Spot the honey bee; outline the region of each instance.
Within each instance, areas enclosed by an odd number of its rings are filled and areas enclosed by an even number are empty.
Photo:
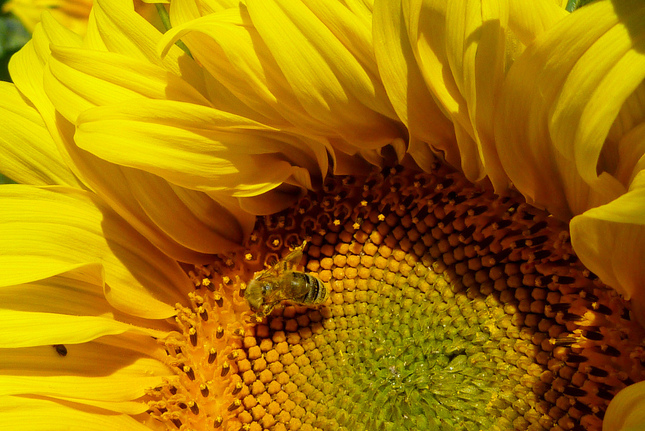
[[[254,277],[245,290],[244,295],[250,306],[256,313],[256,319],[261,319],[269,314],[281,301],[288,301],[294,304],[312,306],[319,305],[325,302],[329,295],[328,289],[320,279],[310,274],[291,269],[298,264],[302,257],[306,241],[270,268],[256,273]]]

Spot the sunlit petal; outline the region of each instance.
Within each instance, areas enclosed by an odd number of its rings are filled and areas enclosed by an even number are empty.
[[[40,279],[65,272],[91,263],[101,263],[105,269],[105,295],[113,306],[134,315],[145,317],[167,317],[175,313],[172,305],[182,299],[180,293],[191,286],[176,262],[166,257],[110,210],[104,208],[89,194],[77,190],[62,188],[41,189],[29,186],[15,185],[5,185],[0,190],[0,194],[4,203],[0,218],[1,265],[4,270],[0,271],[0,285],[18,284]]]
[[[114,403],[115,410],[121,407],[132,409],[137,405],[120,403],[143,397],[148,389],[161,381],[161,377],[170,375],[170,369],[159,360],[144,356],[135,351],[106,345],[99,342],[93,342],[77,345],[70,344],[66,346],[67,354],[63,361],[50,345],[28,348],[2,349],[0,364],[8,373],[0,377],[0,396],[28,394],[59,398],[80,403],[93,405],[98,401]],[[138,341],[152,351],[155,347],[154,342],[150,337],[138,337]],[[145,411],[145,403],[138,403],[140,411],[124,411],[124,413],[137,414]]]
[[[54,43],[64,46],[78,46],[82,43],[79,36],[61,26],[49,14],[43,13],[43,23],[38,25],[31,41],[26,44],[19,52],[13,55],[9,64],[9,69],[16,87],[25,98],[35,107],[42,117],[49,131],[57,145],[60,145],[56,123],[56,112],[42,85],[47,59],[50,54],[50,44]],[[61,155],[65,158],[65,153],[61,150]],[[75,165],[70,161],[69,166]]]
[[[497,191],[504,192],[509,186],[510,182],[501,165],[495,142],[495,125],[494,116],[508,68],[524,49],[524,43],[529,43],[540,33],[565,16],[566,12],[551,1],[524,2],[436,1],[409,0],[399,5],[395,2],[377,2],[375,40],[382,43],[376,46],[381,72],[397,113],[409,128],[411,135],[410,153],[423,167],[432,161],[431,153],[420,151],[419,141],[424,142],[434,153],[439,153],[452,165],[463,171],[471,181],[479,181],[487,177]],[[421,131],[430,131],[445,115],[453,122],[451,135],[442,134],[439,126],[430,134]],[[424,111],[426,124],[420,126],[408,117]],[[433,107],[436,100],[440,108]]]
[[[369,67],[364,67],[354,53],[342,45],[343,31],[338,31],[339,39],[321,24],[303,26],[301,21],[304,16],[317,20],[312,11],[303,6],[285,9],[273,3],[259,2],[247,11],[245,6],[205,16],[174,28],[165,34],[162,44],[165,52],[179,38],[187,44],[193,54],[211,75],[248,106],[263,116],[269,125],[287,130],[296,128],[301,133],[324,136],[343,140],[334,144],[342,151],[354,153],[363,148],[376,149],[389,144],[402,136],[397,123],[383,114],[392,111],[388,101],[379,95],[384,93],[376,77],[369,74]],[[333,70],[325,56],[343,56],[350,60],[349,66],[361,72],[356,76],[348,76],[343,68]],[[374,99],[366,106],[362,98]],[[317,35],[304,35],[306,31],[318,32]],[[258,20],[258,29],[250,23]],[[321,41],[312,44],[317,36]],[[298,58],[298,66],[291,64]],[[324,11],[313,9],[322,15]],[[283,49],[286,43],[290,50]]]
[[[206,190],[230,190],[234,196],[253,196],[273,189],[290,178],[293,172],[288,160],[305,165],[311,173],[317,172],[316,159],[323,160],[324,147],[315,142],[310,142],[314,150],[308,153],[300,140],[286,138],[250,120],[209,108],[179,102],[144,100],[138,100],[125,107],[104,107],[84,112],[79,121],[79,128],[76,139],[80,146],[107,160],[121,165],[139,168],[163,177],[176,184],[190,188]]]
[[[369,51],[371,34],[369,22],[357,20],[350,11],[339,4],[335,7],[315,4],[306,5],[302,3],[279,0],[262,1],[249,1],[249,14],[260,36],[274,57],[297,99],[307,112],[330,126],[339,128],[339,133],[351,140],[365,140],[366,136],[380,135],[379,142],[389,136],[398,137],[395,126],[387,120],[387,116],[394,117],[394,113],[384,94],[384,90],[375,73],[373,53]],[[351,46],[357,46],[359,50],[353,50]]]
[[[90,341],[102,336],[122,334],[128,331],[134,331],[153,336],[166,335],[158,331],[148,330],[107,318],[88,316],[74,316],[51,313],[24,312],[8,310],[0,310],[0,322],[5,330],[0,335],[0,348],[15,347],[26,347],[38,345],[60,343],[70,343],[75,344]],[[48,330],[42,330],[43,326]]]
[[[26,104],[20,94],[12,84],[1,82],[0,87],[0,98],[3,102],[0,108],[0,127],[2,131],[0,138],[0,165],[2,169],[2,173],[17,182],[25,184],[42,185],[67,185],[78,187],[79,183],[64,162],[39,113],[32,107]]]
[[[27,94],[37,102],[37,106],[61,152],[77,175],[135,227],[139,231],[166,253],[181,261],[206,261],[205,254],[219,252],[239,244],[243,236],[242,232],[248,231],[253,215],[229,208],[225,209],[211,198],[192,200],[191,208],[176,206],[173,214],[161,210],[166,207],[166,202],[148,199],[155,194],[150,189],[137,196],[134,191],[141,189],[132,183],[140,180],[140,172],[106,162],[78,148],[73,140],[75,132],[74,126],[57,117],[48,97],[44,97],[43,88],[21,81]],[[159,78],[171,81],[164,88],[173,86],[172,81],[182,87],[181,81],[159,67],[114,54],[122,64],[129,62],[140,78],[127,83],[133,91],[123,92],[114,87],[106,88],[106,92],[92,93],[99,87],[108,84],[100,79],[106,75],[101,69],[77,60],[76,53],[81,57],[88,51],[61,49],[63,58],[79,68],[82,73],[48,56],[50,43],[57,43],[59,39],[49,39],[50,35],[65,34],[52,19],[45,19],[42,26],[37,29],[32,43],[15,56],[16,61],[12,64],[18,73],[40,71],[31,78],[43,81],[43,71],[49,58],[54,64],[60,81],[46,70],[44,74],[48,90],[55,94],[55,99],[70,102],[59,105],[60,109],[72,119],[80,112],[78,105],[93,106],[89,101],[121,103],[138,90],[151,97],[161,97],[163,82],[159,83]],[[238,226],[233,229],[212,229],[212,224],[194,223],[196,212],[224,220],[231,219],[233,212]],[[176,230],[169,234],[160,230],[158,225],[170,225],[178,219],[184,220],[192,230]],[[159,184],[159,177],[146,179],[146,184],[157,184],[165,190],[169,185]],[[89,86],[73,82],[65,81],[71,74],[73,78],[81,76],[80,82],[90,81]],[[191,91],[189,86],[183,84],[186,95],[192,94],[199,100],[199,95]],[[73,41],[62,39],[62,46],[74,46]],[[163,217],[153,222],[148,218],[153,214]],[[33,59],[34,64],[30,66],[20,60]],[[107,68],[111,77],[121,76]],[[197,201],[205,204],[200,209],[194,206]],[[138,82],[149,84],[150,88],[144,88]],[[149,73],[150,77],[142,76],[141,71]],[[89,93],[81,93],[79,89],[86,89]],[[114,98],[121,93],[125,98]]]
[[[45,429],[51,430],[96,431],[123,429],[134,431],[149,431],[150,428],[128,414],[109,414],[101,408],[78,409],[76,403],[26,396],[6,396],[0,398],[0,427],[8,429],[20,429],[26,431],[39,431]]]
[[[621,136],[611,136],[612,140],[606,141],[611,128],[625,102],[641,83],[645,74],[645,60],[636,35],[643,30],[645,9],[640,2],[597,2],[574,13],[535,41],[512,67],[505,85],[496,131],[497,145],[504,168],[515,185],[529,200],[547,208],[554,214],[565,218],[610,201],[626,191],[628,184],[617,181],[615,154]],[[624,162],[633,165],[635,159],[631,158]],[[531,127],[517,127],[528,123]],[[526,81],[534,83],[527,87]]]
[[[154,329],[158,331],[169,331],[173,328],[166,322],[158,320],[141,319],[115,309],[106,299],[104,294],[103,269],[100,263],[84,265],[63,274],[23,284],[2,286],[0,290],[0,303],[4,311],[35,313],[55,313],[72,316],[97,317],[114,320],[123,323],[136,324],[143,328]],[[78,342],[78,340],[56,338],[52,340],[50,335],[46,335],[45,331],[41,331],[41,336],[49,338],[44,343],[49,344],[61,342]],[[33,337],[27,337],[19,343],[34,343]],[[31,299],[27,303],[24,299],[25,295]],[[112,328],[126,328],[122,326],[113,326]],[[107,322],[108,327],[112,324]],[[20,327],[15,330],[21,331]]]
[[[398,116],[407,127],[410,134],[410,142],[408,151],[418,165],[429,170],[435,160],[434,153],[443,153],[448,162],[457,166],[461,163],[459,153],[451,150],[454,145],[454,129],[452,123],[438,106],[426,85],[414,59],[414,55],[407,37],[401,5],[395,2],[385,0],[377,1],[374,17],[375,54],[379,65],[379,70],[389,97]]]
[[[45,74],[45,88],[55,104],[58,111],[74,124],[80,112],[96,106],[127,103],[127,101],[139,98],[162,99],[176,100],[201,105],[209,105],[208,101],[184,80],[161,67],[139,59],[135,59],[121,54],[100,52],[83,49],[61,48],[53,48],[49,64],[49,72]]]

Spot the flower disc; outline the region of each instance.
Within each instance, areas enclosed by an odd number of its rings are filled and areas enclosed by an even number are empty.
[[[304,196],[293,209],[259,220],[246,252],[228,255],[191,273],[198,289],[194,310],[181,318],[191,344],[171,351],[193,385],[220,389],[205,396],[193,389],[190,396],[198,404],[219,406],[199,411],[202,419],[224,429],[275,430],[481,430],[599,430],[609,401],[622,387],[644,378],[643,331],[631,321],[628,305],[581,266],[572,251],[565,226],[514,197],[498,198],[490,191],[470,185],[461,175],[440,167],[432,175],[388,170],[360,179],[353,177],[330,178],[321,192]],[[271,266],[307,240],[301,267],[292,268],[318,276],[330,291],[329,300],[321,306],[298,305],[285,300],[259,323],[244,300],[244,290],[255,272]],[[186,419],[192,424],[198,418],[188,415]]]

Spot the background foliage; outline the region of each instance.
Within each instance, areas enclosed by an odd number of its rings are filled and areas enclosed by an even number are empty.
[[[31,35],[13,15],[8,13],[2,13],[0,16],[0,80],[6,81],[10,81],[7,66],[11,55],[17,51],[30,39]],[[0,0],[0,10],[4,4],[6,0]]]

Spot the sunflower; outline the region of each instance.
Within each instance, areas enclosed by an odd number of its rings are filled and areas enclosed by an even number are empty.
[[[20,183],[0,187],[1,378],[0,425],[17,429],[302,430],[498,429],[636,429],[643,424],[641,404],[645,367],[640,227],[640,156],[643,5],[634,1],[599,1],[570,14],[550,0],[525,5],[475,1],[371,2],[248,1],[244,3],[174,0],[165,8],[173,27],[162,33],[126,0],[97,0],[83,38],[44,14],[30,41],[10,62],[13,84],[1,84],[2,173]],[[274,277],[272,288],[289,297],[278,269],[294,249],[304,256],[288,270],[307,273],[306,289],[321,281],[327,302],[285,301],[264,317],[249,305],[249,284],[262,270]]]

